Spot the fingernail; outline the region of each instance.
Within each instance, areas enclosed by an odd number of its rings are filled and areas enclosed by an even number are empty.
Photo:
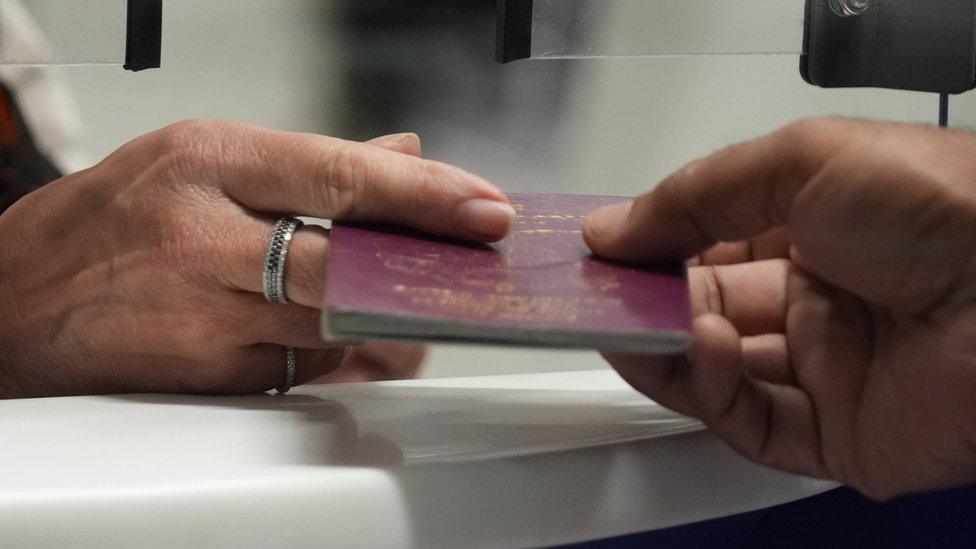
[[[503,238],[513,229],[516,217],[516,211],[508,204],[492,200],[478,198],[465,201],[458,207],[457,212],[460,222],[472,233],[491,241]]]
[[[376,145],[381,145],[386,144],[393,145],[398,144],[415,135],[415,134],[409,132],[405,133],[400,133],[387,135],[375,138],[367,142]]]
[[[406,140],[411,138],[415,138],[420,139],[415,133],[409,132],[404,133],[394,134],[388,137],[393,143],[400,143]]]
[[[593,212],[585,219],[585,230],[587,235],[601,240],[612,237],[620,232],[626,219],[632,208],[634,202],[630,201],[603,207]]]

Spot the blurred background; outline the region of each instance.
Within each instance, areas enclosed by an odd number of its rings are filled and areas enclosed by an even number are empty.
[[[421,136],[428,157],[459,165],[490,179],[507,191],[637,195],[686,162],[726,145],[763,134],[799,117],[827,114],[928,123],[936,122],[937,97],[923,94],[869,90],[828,91],[807,86],[799,76],[797,56],[538,61],[499,65],[493,62],[495,0],[165,0],[163,69],[132,74],[115,67],[75,67],[61,70],[67,75],[84,125],[87,154],[95,162],[137,135],[182,119],[200,117],[241,120],[285,130],[313,132],[360,140],[390,133],[414,130]],[[604,368],[595,353],[514,350],[476,347],[437,346],[424,375],[436,377]],[[638,2],[625,2],[610,13],[599,32],[609,41],[639,33],[654,14]],[[976,118],[976,95],[953,99],[953,125],[967,125]],[[719,21],[742,6],[735,0],[717,0],[699,16]]]

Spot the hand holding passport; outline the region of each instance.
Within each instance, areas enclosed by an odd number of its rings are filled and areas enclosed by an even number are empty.
[[[625,200],[613,197],[526,194],[509,196],[518,214],[514,230],[506,239],[494,244],[478,244],[438,238],[403,228],[336,223],[332,229],[322,330],[329,340],[360,340],[385,339],[590,349],[634,353],[673,354],[685,351],[691,345],[691,310],[684,266],[653,266],[617,263],[594,257],[582,241],[582,224],[586,215],[597,208]]]

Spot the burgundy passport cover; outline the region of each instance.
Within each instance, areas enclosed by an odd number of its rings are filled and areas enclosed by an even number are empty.
[[[499,243],[484,245],[436,238],[400,228],[335,224],[332,229],[322,328],[327,339],[391,339],[485,343],[595,349],[626,352],[677,353],[690,346],[690,302],[685,271],[682,266],[644,266],[619,264],[593,257],[583,242],[581,231],[584,216],[598,207],[626,200],[612,197],[525,194],[508,195],[518,214],[515,232]]]

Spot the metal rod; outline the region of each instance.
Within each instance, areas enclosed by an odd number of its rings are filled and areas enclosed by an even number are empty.
[[[949,94],[943,92],[940,96],[939,119],[939,126],[943,128],[947,128],[949,124]]]

